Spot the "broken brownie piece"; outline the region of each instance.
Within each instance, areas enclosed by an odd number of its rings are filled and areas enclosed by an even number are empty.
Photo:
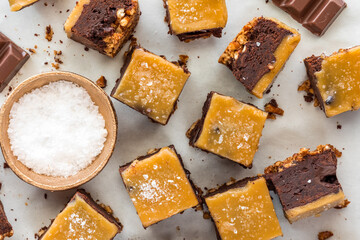
[[[4,209],[2,202],[0,200],[0,240],[2,240],[6,237],[11,237],[13,234],[13,229],[10,223],[9,223],[6,215]]]
[[[132,162],[120,167],[120,174],[127,190],[136,209],[144,228],[170,217],[187,209],[197,206],[199,202],[197,195],[189,178],[189,172],[184,169],[183,163],[181,158],[177,153],[173,145],[155,150],[148,153],[148,155],[140,157]]]
[[[210,92],[203,107],[203,115],[201,119],[194,123],[188,131],[187,136],[190,140],[190,145],[215,154],[219,156],[236,162],[247,168],[251,168],[253,159],[258,147],[260,137],[268,114],[260,109],[245,103],[240,102],[231,97],[222,95],[215,92]]]
[[[205,196],[205,201],[216,227],[219,239],[226,240],[258,239],[269,240],[283,235],[282,234],[281,228],[277,217],[274,208],[264,177],[254,177],[252,178],[248,178],[232,183],[226,184]]]
[[[155,122],[165,125],[176,108],[177,101],[188,78],[191,74],[187,69],[185,64],[176,62],[176,63],[167,61],[164,57],[158,56],[137,45],[133,45],[127,53],[124,65],[121,70],[121,76],[112,91],[111,96],[132,108],[147,116]]]
[[[54,220],[49,227],[41,237],[40,240],[67,239],[91,239],[112,240],[122,229],[122,225],[105,209],[94,201],[89,194],[82,190],[78,190],[62,211]]]
[[[66,21],[64,28],[69,38],[81,43],[88,47],[96,50],[113,58],[120,50],[124,44],[131,36],[139,20],[140,14],[139,4],[137,0],[81,0],[77,2],[75,7]]]
[[[330,56],[320,55],[322,56],[312,56],[305,59],[304,62],[307,70],[307,74],[310,80],[312,89],[313,89],[316,97],[327,117],[332,117],[343,112],[356,110],[360,108],[360,71],[359,67],[360,61],[360,47],[356,47],[344,50],[342,49]]]
[[[287,26],[278,20],[271,18],[258,17],[249,22],[228,46],[224,53],[220,57],[218,61],[228,67],[233,73],[236,79],[244,85],[248,91],[257,97],[262,98],[264,93],[269,87],[286,62],[289,57],[296,47],[300,40],[300,34],[294,29]]]
[[[286,217],[291,223],[303,218],[318,214],[331,208],[345,204],[345,196],[336,175],[337,163],[337,157],[341,157],[341,153],[331,145],[319,145],[315,151],[309,151],[309,149],[304,148],[298,153],[281,162],[277,162],[273,165],[265,168],[265,177],[278,195]]]
[[[225,26],[227,22],[227,9],[225,0],[195,0],[197,1],[189,0],[164,0],[164,6],[166,9],[166,20],[168,23],[170,29],[170,33],[175,35],[182,41],[188,42],[195,39],[202,38],[207,38],[212,35],[219,38],[222,34],[222,30]]]
[[[40,0],[9,0],[10,10],[13,11],[18,11],[25,7],[29,6],[33,4],[38,1]]]

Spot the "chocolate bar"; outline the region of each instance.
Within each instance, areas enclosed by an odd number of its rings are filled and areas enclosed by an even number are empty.
[[[10,81],[16,74],[29,58],[29,54],[0,32],[0,92],[5,88]]]
[[[346,6],[346,3],[342,0],[273,0],[274,4],[289,14],[293,18],[300,23],[314,34],[320,36],[324,34],[329,27]]]

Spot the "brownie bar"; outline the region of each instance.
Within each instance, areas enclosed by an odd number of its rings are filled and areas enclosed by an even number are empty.
[[[0,31],[0,92],[6,87],[11,80],[26,62],[29,58],[29,54],[24,50],[17,45],[2,33]]]
[[[0,200],[0,240],[4,239],[6,237],[11,237],[13,234],[13,229],[11,225],[8,221],[2,202]]]
[[[344,204],[344,197],[342,189],[336,175],[337,163],[337,157],[341,157],[341,153],[331,145],[321,145],[314,151],[309,151],[309,149],[301,149],[300,152],[287,159],[282,162],[277,162],[273,165],[265,168],[265,177],[269,183],[269,187],[276,192],[279,198],[286,216],[291,223],[305,217],[321,213],[323,211],[336,206]]]
[[[75,200],[76,196],[80,197],[82,199],[93,209],[100,214],[107,220],[113,224],[118,228],[118,233],[120,233],[121,232],[123,228],[122,224],[109,213],[102,207],[92,199],[91,195],[88,193],[83,189],[78,189],[74,195],[69,201],[68,204]],[[43,239],[43,238],[48,230],[50,229],[54,221],[52,221],[52,223],[50,225],[42,235],[39,240]],[[66,207],[63,209],[66,209],[67,205]]]
[[[139,5],[137,0],[81,0],[76,6],[65,24],[65,30],[70,38],[87,46],[111,57],[115,56],[130,37],[139,21],[140,13]]]
[[[295,0],[291,1],[285,0],[273,0],[274,4],[289,14],[293,18],[314,34],[319,36],[323,35],[333,22],[346,6],[346,3],[342,0]]]

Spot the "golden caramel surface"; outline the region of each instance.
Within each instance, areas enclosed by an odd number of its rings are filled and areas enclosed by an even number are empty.
[[[161,149],[158,153],[146,159],[140,161],[136,160],[121,174],[130,196],[144,227],[147,227],[157,222],[170,217],[189,208],[198,205],[198,200],[175,152],[169,146]]]
[[[141,112],[157,122],[164,124],[166,124],[169,117],[173,111],[176,102],[190,74],[191,73],[185,73],[182,68],[158,56],[139,48],[134,50],[131,60],[115,92],[112,96],[131,107]]]
[[[81,239],[86,240],[110,240],[117,234],[118,230],[117,226],[109,221],[103,216],[86,203],[82,198],[76,195],[75,200],[69,203],[65,209],[58,215],[50,227],[45,234],[41,239],[44,240],[77,240]]]
[[[283,235],[276,215],[274,209],[266,183],[265,178],[260,178],[254,181],[250,181],[242,188],[237,188],[231,189],[225,192],[214,195],[205,199],[207,205],[216,225],[222,240],[268,240]]]
[[[257,150],[262,131],[267,117],[267,113],[247,104],[238,101],[232,97],[224,96],[214,93],[207,113],[204,122],[201,134],[194,145],[199,148],[203,149],[242,164],[247,167],[251,166],[254,155]]]
[[[317,86],[324,101],[325,112],[328,117],[331,117],[346,111],[359,109],[360,105],[360,47],[356,47],[351,49],[342,51],[331,56],[325,58],[323,62],[321,71],[315,73],[317,80]]]
[[[227,12],[225,0],[167,0],[168,8],[170,16],[170,22],[171,28],[174,32],[176,34],[186,33],[215,28],[224,28],[226,24],[227,20]]]
[[[33,3],[39,1],[37,0],[9,0],[10,7],[11,11],[18,11],[27,6]]]

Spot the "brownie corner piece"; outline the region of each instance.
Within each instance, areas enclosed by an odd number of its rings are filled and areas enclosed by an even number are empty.
[[[14,231],[13,230],[12,226],[8,221],[3,205],[1,201],[0,202],[0,239],[4,239],[5,237],[9,237],[13,236]]]
[[[337,157],[341,157],[341,153],[331,145],[319,145],[316,150],[312,151],[308,149],[304,148],[297,153],[283,161],[279,161],[265,169],[265,177],[278,195],[286,217],[291,224],[300,219],[319,214],[324,211],[337,206],[341,206],[345,204],[345,196],[336,175],[337,163]]]
[[[96,203],[92,198],[89,193],[82,189],[78,189],[62,211],[61,211],[51,223],[40,238],[41,240],[62,239],[71,237],[75,239],[81,239],[86,238],[93,239],[112,240],[117,234],[121,232],[123,227],[119,220],[112,215],[112,209],[105,205]]]
[[[139,7],[138,0],[81,0],[76,3],[75,9],[73,9],[64,26],[65,32],[67,33],[68,37],[90,48],[94,49],[107,56],[114,57],[119,52],[122,47],[129,39],[138,23],[141,12]]]
[[[168,24],[169,28],[169,33],[177,36],[182,41],[187,42],[201,38],[207,38],[211,36],[219,38],[222,36],[222,29],[226,26],[227,20],[227,9],[225,0],[211,0],[213,1],[203,0],[192,1],[184,0],[163,0],[166,11],[166,15],[165,20]]]
[[[264,93],[271,85],[277,75],[281,70],[301,39],[300,35],[296,30],[273,18],[257,17],[244,26],[240,32],[228,46],[224,52],[220,57],[218,62],[227,66],[233,73],[236,79],[242,83],[247,90],[258,98],[262,98]]]
[[[360,45],[349,49],[341,49],[329,56],[322,55],[318,56],[312,56],[304,59],[304,62],[311,85],[311,86],[319,103],[321,108],[327,117],[332,117],[347,111],[352,111],[360,109],[360,74],[358,65],[360,64]]]
[[[110,95],[116,99],[137,111],[146,116],[154,122],[166,125],[170,118],[176,109],[178,99],[190,75],[184,59],[177,62],[170,62],[163,56],[159,56],[143,48],[134,42],[130,47],[125,56],[125,62],[120,72],[121,76],[117,81]]]
[[[189,139],[189,144],[206,152],[210,152],[221,157],[235,162],[246,168],[251,168],[255,152],[257,151],[259,142],[268,114],[252,105],[241,102],[232,97],[227,96],[211,91],[208,95],[203,107],[201,119],[195,122],[189,129],[186,134]]]
[[[190,179],[189,173],[184,167],[181,157],[175,150],[174,146],[170,146],[149,151],[147,155],[139,157],[133,161],[120,167],[119,171],[127,191],[135,207],[144,229],[158,222],[166,219],[176,214],[197,206],[201,201],[197,190]]]
[[[204,196],[205,202],[215,225],[219,239],[272,239],[279,236],[282,236],[281,228],[266,184],[266,180],[261,176],[254,177],[250,177],[237,181],[232,181],[223,185],[218,188],[211,190]]]

